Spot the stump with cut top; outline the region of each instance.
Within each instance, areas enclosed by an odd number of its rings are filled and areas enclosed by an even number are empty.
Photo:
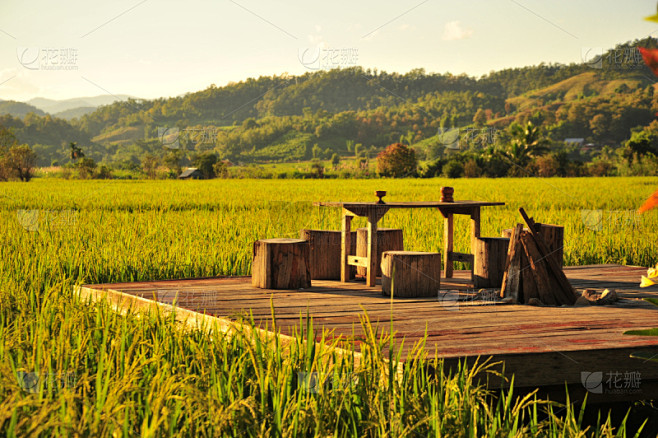
[[[563,226],[539,223],[535,223],[535,229],[543,238],[547,245],[551,255],[559,266],[563,268],[563,260],[564,230]],[[510,238],[514,229],[506,229],[502,231],[502,237]],[[523,231],[529,231],[526,227]],[[523,263],[525,267],[528,263]],[[526,260],[522,260],[522,262],[526,262]]]
[[[265,239],[254,242],[253,251],[252,278],[252,286],[269,289],[292,289],[309,288],[311,284],[310,263],[310,246],[308,241],[300,239],[275,238],[273,239]]]
[[[385,251],[382,256],[381,267],[382,271],[382,294],[386,296],[401,297],[428,297],[437,296],[440,287],[441,265],[441,254],[428,252],[396,251]]]
[[[404,250],[403,237],[403,229],[377,228],[377,254],[376,263],[377,271],[376,276],[381,277],[382,273],[381,267],[382,255],[385,251],[400,251]],[[356,255],[359,257],[367,257],[369,241],[367,228],[358,228],[356,242]],[[367,271],[366,267],[359,266],[356,271],[360,275],[365,276]]]
[[[475,288],[501,288],[503,277],[506,267],[506,261],[510,238],[478,237],[475,242],[474,255],[474,284]]]
[[[329,230],[324,230],[302,229],[300,232],[300,238],[309,241],[310,247],[310,267],[311,279],[337,280],[341,280],[341,231]],[[356,243],[356,230],[351,235],[350,244],[351,242],[350,254],[355,253]],[[357,268],[351,265],[350,274],[350,278],[353,278]]]

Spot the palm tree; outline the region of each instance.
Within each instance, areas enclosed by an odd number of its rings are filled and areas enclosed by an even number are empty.
[[[507,148],[502,151],[504,156],[508,158],[513,163],[519,167],[524,168],[529,164],[532,159],[542,155],[549,151],[547,145],[547,141],[541,134],[539,127],[534,125],[530,120],[524,127],[515,123],[510,126],[510,132],[512,139]]]

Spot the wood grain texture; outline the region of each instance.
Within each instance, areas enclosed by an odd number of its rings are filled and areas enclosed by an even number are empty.
[[[252,285],[259,288],[270,289],[296,289],[307,288],[311,286],[310,262],[310,246],[308,241],[300,239],[276,238],[274,239],[265,239],[254,242],[253,249],[252,278]]]
[[[383,251],[391,251],[404,250],[403,229],[381,228],[377,228],[377,256],[375,261],[377,276],[380,277],[382,276],[381,264]],[[367,257],[369,241],[367,228],[358,228],[356,231],[356,255],[360,257]],[[357,267],[357,275],[365,276],[367,271],[365,267]]]
[[[251,285],[250,277],[211,278],[91,285],[82,287],[90,293],[100,297],[104,291],[112,291],[112,298],[118,307],[135,306],[136,301],[147,307],[156,302],[173,303],[192,317],[206,318],[217,317],[233,323],[252,313],[257,326],[272,327],[271,305],[276,312],[278,330],[289,336],[307,311],[313,317],[315,327],[329,330],[328,339],[352,339],[359,343],[364,335],[360,322],[364,309],[379,332],[388,332],[392,320],[394,335],[400,345],[403,338],[402,357],[406,358],[413,345],[425,337],[425,352],[451,361],[466,358],[473,362],[478,356],[504,361],[507,376],[515,373],[515,387],[526,387],[568,384],[583,388],[580,381],[581,372],[604,371],[639,371],[642,375],[642,391],[637,398],[648,398],[646,392],[652,383],[658,382],[658,366],[628,357],[632,351],[658,351],[658,338],[624,335],[624,331],[658,326],[658,308],[641,299],[649,297],[658,298],[658,289],[639,289],[639,277],[646,274],[646,268],[611,265],[564,267],[564,273],[575,288],[616,289],[622,301],[612,306],[566,307],[538,307],[523,305],[503,305],[485,301],[456,301],[457,297],[472,296],[469,271],[455,271],[453,279],[441,279],[442,294],[438,297],[393,299],[383,296],[378,288],[369,288],[362,282],[343,283],[329,280],[315,280],[311,288],[301,291],[260,289]],[[461,295],[449,291],[460,290]]]
[[[437,297],[440,288],[441,266],[441,254],[428,252],[394,251],[387,251],[383,253],[381,265],[382,273],[382,294],[386,296],[414,298],[412,297]]]
[[[341,280],[341,230],[324,230],[302,229],[300,232],[300,239],[307,240],[310,246],[310,267],[311,279],[318,279]],[[355,253],[356,239],[356,232],[351,232],[350,241],[350,254]],[[351,277],[355,276],[352,272]],[[354,271],[354,267],[350,270]]]
[[[510,239],[506,238],[483,237],[477,237],[474,251],[474,286],[477,288],[501,288],[506,265],[507,253]]]

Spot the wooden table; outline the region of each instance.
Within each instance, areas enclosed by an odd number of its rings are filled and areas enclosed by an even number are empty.
[[[446,278],[451,278],[453,274],[453,263],[456,261],[472,263],[474,259],[473,250],[476,239],[480,236],[480,208],[484,206],[501,206],[505,203],[497,202],[483,202],[466,200],[451,202],[394,202],[388,203],[366,202],[318,202],[313,204],[317,206],[342,208],[341,270],[341,281],[346,283],[349,279],[349,266],[358,266],[365,267],[367,271],[366,278],[367,286],[375,286],[377,270],[377,223],[391,208],[437,208],[444,217],[444,269]],[[351,234],[351,222],[354,216],[366,217],[368,221],[368,234],[367,257],[360,257],[349,254]],[[453,251],[454,215],[468,215],[471,219],[471,253],[461,253]]]

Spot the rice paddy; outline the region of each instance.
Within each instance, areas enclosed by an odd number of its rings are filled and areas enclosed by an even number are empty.
[[[521,221],[517,208],[522,207],[537,221],[565,226],[565,265],[613,263],[651,266],[657,263],[658,211],[637,215],[634,210],[658,187],[658,178],[621,178],[533,179],[295,180],[129,181],[73,181],[38,179],[27,184],[3,183],[0,187],[0,432],[8,436],[365,436],[531,436],[624,435],[624,429],[613,431],[605,419],[586,430],[576,410],[506,393],[493,398],[473,380],[473,368],[445,374],[438,362],[429,368],[416,365],[406,368],[402,380],[392,379],[390,369],[397,358],[388,356],[389,339],[373,332],[361,347],[367,360],[359,364],[335,354],[333,343],[318,349],[300,340],[313,327],[301,318],[297,343],[286,353],[247,333],[222,334],[183,328],[164,315],[118,314],[103,305],[80,302],[73,293],[74,284],[250,274],[252,241],[262,238],[298,236],[301,228],[340,229],[340,210],[314,207],[313,201],[374,201],[374,190],[388,190],[386,201],[438,200],[440,185],[455,186],[455,198],[506,202],[505,206],[482,209],[482,236],[493,236]],[[379,226],[403,228],[406,250],[442,251],[443,221],[438,211],[390,211]],[[456,250],[468,248],[468,220],[458,217],[455,226]]]

